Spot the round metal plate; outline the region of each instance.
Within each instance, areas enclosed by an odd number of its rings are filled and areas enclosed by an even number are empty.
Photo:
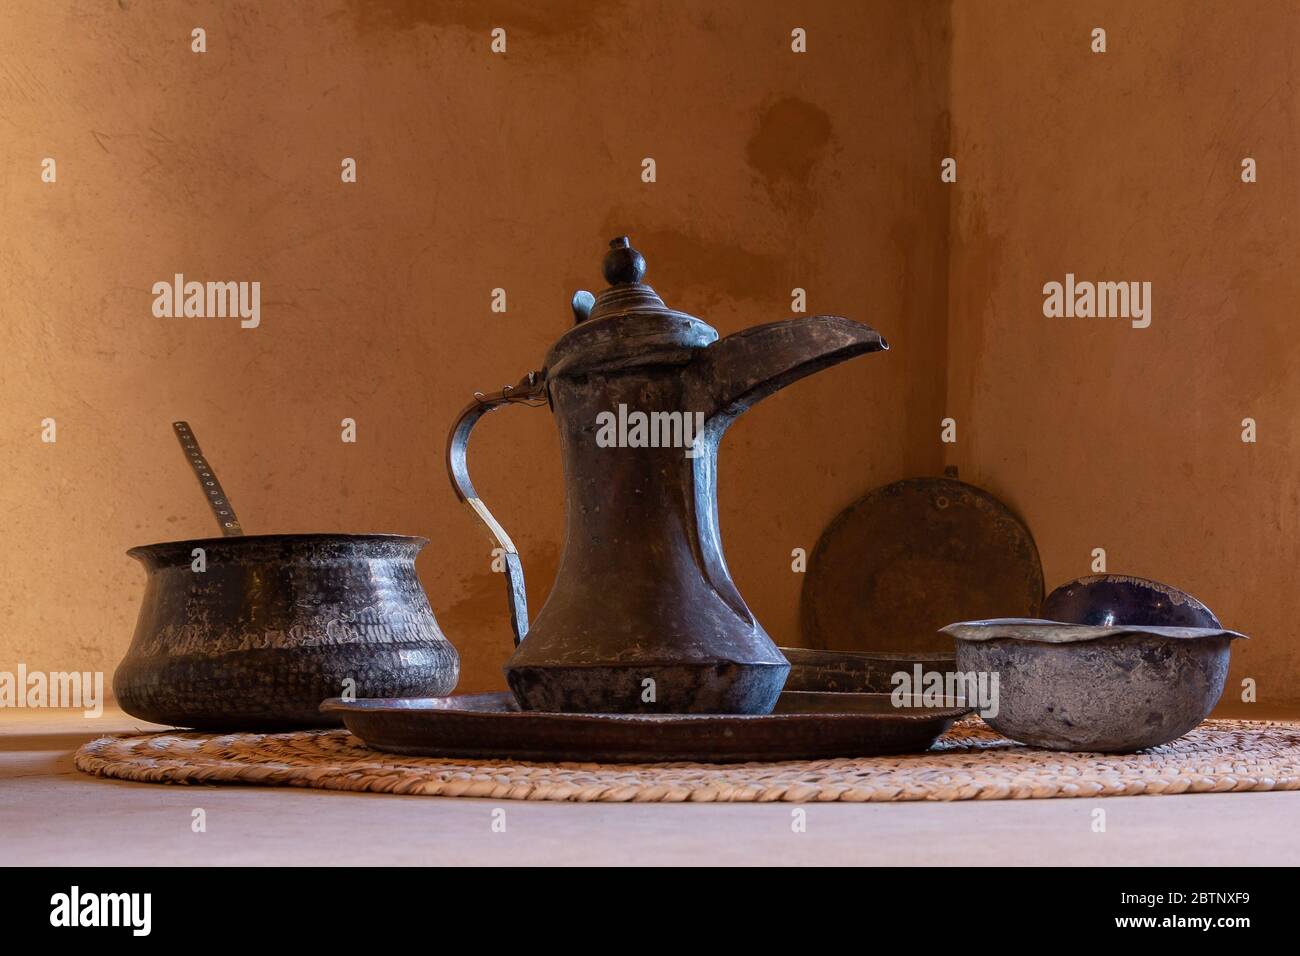
[[[819,649],[919,653],[953,652],[953,640],[937,631],[951,622],[994,617],[1036,617],[1043,598],[1043,574],[1037,548],[1027,527],[991,494],[953,478],[906,479],[872,491],[838,515],[823,533],[812,554],[802,592],[801,621],[806,646]]]

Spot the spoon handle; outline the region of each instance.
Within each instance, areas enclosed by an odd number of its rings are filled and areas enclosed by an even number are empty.
[[[173,422],[173,428],[187,459],[193,468],[206,498],[221,529],[223,536],[243,536],[243,531],[234,510],[218,480],[204,456],[188,423],[184,421]]]

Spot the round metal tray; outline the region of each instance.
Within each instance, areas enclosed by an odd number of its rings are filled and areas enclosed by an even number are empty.
[[[925,751],[969,707],[894,707],[888,694],[782,694],[775,713],[767,715],[577,714],[521,711],[513,696],[505,692],[435,698],[327,700],[321,710],[341,715],[349,731],[375,749],[406,755],[472,759],[497,758],[549,762],[653,762],[680,761],[721,763],[855,757]]]
[[[838,515],[824,531],[811,554],[801,599],[801,623],[804,642],[812,649],[916,654],[954,654],[952,639],[936,632],[950,622],[985,617],[1036,616],[1043,597],[1043,573],[1035,543],[1027,527],[991,494],[952,477],[907,479],[873,490]]]

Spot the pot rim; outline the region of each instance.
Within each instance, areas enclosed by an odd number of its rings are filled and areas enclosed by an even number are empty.
[[[1064,644],[1084,642],[1119,636],[1152,637],[1180,640],[1192,640],[1221,637],[1230,639],[1249,639],[1246,634],[1221,628],[1208,628],[1144,625],[1087,625],[1028,618],[999,618],[955,623],[940,629],[940,633],[947,634],[960,641],[981,642],[1001,639],[1029,643]]]
[[[421,550],[431,542],[427,537],[389,533],[301,532],[295,533],[223,536],[165,541],[131,547],[125,552],[129,557],[138,558],[170,549],[189,547],[201,547],[208,548],[219,546],[238,550],[242,542],[259,543],[279,542],[289,544],[301,544],[320,543],[331,540],[404,542],[417,545]]]

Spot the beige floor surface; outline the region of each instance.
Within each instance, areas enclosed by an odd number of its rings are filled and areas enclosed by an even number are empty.
[[[134,865],[329,864],[809,864],[966,865],[970,864],[1145,865],[1295,864],[1300,861],[1300,792],[929,804],[807,805],[807,832],[792,832],[792,805],[553,804],[319,792],[284,788],[159,786],[96,779],[76,772],[70,755],[81,742],[105,733],[154,728],[112,710],[96,721],[61,712],[0,711],[0,864]],[[195,808],[205,810],[207,832],[194,833],[191,826]],[[505,832],[492,831],[493,809],[505,808]],[[1093,832],[1093,810],[1106,810],[1106,832]]]

